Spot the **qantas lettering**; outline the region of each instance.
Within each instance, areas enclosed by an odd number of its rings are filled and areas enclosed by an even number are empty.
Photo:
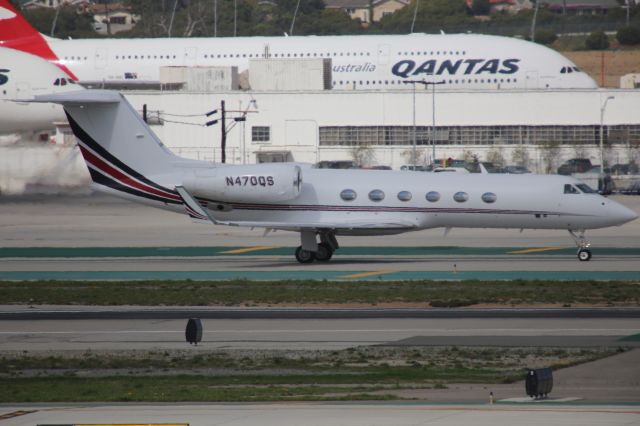
[[[7,83],[9,79],[7,75],[3,74],[11,71],[7,69],[0,69],[0,85],[3,85]]]
[[[439,62],[435,58],[424,62],[419,65],[414,60],[403,60],[394,64],[392,68],[392,74],[405,78],[421,74],[430,74],[441,75],[446,74],[453,75],[462,74],[466,75],[475,74],[515,74],[519,69],[518,63],[521,59],[506,59],[501,61],[500,59],[472,59],[446,60]]]
[[[261,186],[265,187],[274,185],[274,178],[271,176],[253,176],[246,175],[242,176],[235,177],[231,176],[226,176],[226,186]]]

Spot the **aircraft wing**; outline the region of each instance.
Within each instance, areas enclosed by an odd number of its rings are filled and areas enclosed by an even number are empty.
[[[361,222],[357,221],[339,222],[302,222],[298,223],[292,222],[267,222],[229,221],[216,221],[216,224],[231,226],[246,227],[257,227],[282,230],[298,231],[303,230],[330,230],[357,231],[364,231],[368,230],[375,231],[382,231],[386,230],[399,232],[405,230],[410,230],[416,227],[414,223],[400,221],[394,222]]]
[[[417,226],[410,222],[401,221],[387,222],[352,221],[336,222],[302,222],[298,223],[292,222],[242,221],[221,221],[215,218],[209,210],[202,207],[188,191],[182,186],[176,186],[176,190],[183,201],[186,213],[194,220],[199,222],[208,221],[217,225],[222,225],[244,227],[256,227],[272,229],[296,231],[305,230],[322,230],[363,231],[380,231],[400,232],[413,229]]]

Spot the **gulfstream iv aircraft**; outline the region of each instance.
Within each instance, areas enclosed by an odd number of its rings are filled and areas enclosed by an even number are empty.
[[[36,54],[60,66],[71,77],[87,84],[118,82],[133,85],[159,81],[159,68],[163,66],[237,66],[241,72],[249,67],[249,60],[262,58],[285,59],[308,59],[329,58],[332,64],[332,86],[337,89],[367,89],[405,87],[402,80],[422,78],[431,75],[444,83],[442,87],[452,89],[478,89],[597,88],[596,83],[564,56],[544,46],[513,38],[467,34],[446,35],[411,34],[407,35],[204,38],[106,39],[66,40],[48,38],[40,34],[5,0],[0,0],[0,45]]]
[[[570,177],[554,175],[453,174],[393,171],[316,169],[309,165],[290,163],[247,165],[226,165],[179,158],[166,148],[122,95],[114,91],[86,90],[82,91],[38,96],[36,101],[62,104],[97,189],[138,202],[188,215],[197,220],[220,225],[255,227],[300,232],[301,242],[295,253],[298,262],[328,261],[338,247],[337,237],[343,235],[386,235],[439,227],[536,228],[569,230],[576,240],[580,261],[591,258],[584,230],[619,225],[638,217],[633,211],[596,193],[580,181]]]

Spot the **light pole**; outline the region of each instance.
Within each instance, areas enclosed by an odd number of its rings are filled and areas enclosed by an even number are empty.
[[[608,96],[605,100],[600,109],[600,134],[599,140],[600,162],[600,172],[601,176],[604,176],[604,159],[603,150],[604,128],[604,114],[608,101],[616,98],[613,96]]]
[[[416,84],[422,84],[426,86],[432,85],[432,130],[431,134],[432,156],[432,162],[435,162],[435,86],[440,84],[444,84],[446,82],[444,80],[436,82],[430,82],[423,80],[404,80],[403,83],[413,85],[413,147],[414,169],[417,156],[416,149],[416,111],[415,104],[416,88]]]

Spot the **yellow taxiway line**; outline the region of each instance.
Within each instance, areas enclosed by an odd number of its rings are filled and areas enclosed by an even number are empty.
[[[252,247],[232,250],[220,252],[220,254],[239,254],[257,251],[273,249],[278,248],[277,246],[255,246],[257,247]]]
[[[550,251],[561,250],[567,248],[565,247],[545,247],[541,248],[534,248],[521,250],[513,251],[508,252],[508,254],[519,254],[536,253]]]
[[[375,271],[359,273],[341,276],[336,277],[338,278],[360,278],[378,275],[388,274],[397,272],[399,271],[391,270],[383,270],[379,271]]]

